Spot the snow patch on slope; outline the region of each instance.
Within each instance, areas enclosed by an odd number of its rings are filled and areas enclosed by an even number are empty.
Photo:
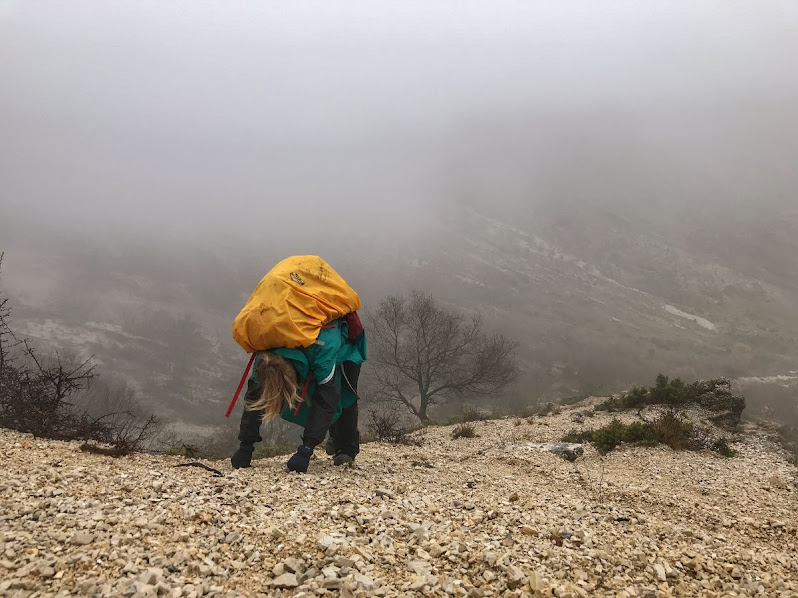
[[[798,372],[790,372],[790,375],[779,375],[760,377],[742,377],[737,379],[736,381],[744,383],[759,383],[768,384],[784,382],[789,382],[798,380]],[[789,386],[788,384],[783,386]]]
[[[710,331],[717,332],[717,328],[713,323],[706,319],[683,311],[671,305],[665,305],[664,308],[668,313],[687,319]]]

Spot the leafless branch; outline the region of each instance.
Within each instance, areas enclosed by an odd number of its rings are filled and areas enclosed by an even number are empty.
[[[515,357],[517,344],[500,335],[487,336],[482,332],[483,322],[479,314],[469,318],[461,313],[449,310],[437,304],[431,296],[414,290],[409,297],[393,296],[384,299],[375,313],[369,314],[369,331],[378,388],[374,395],[378,400],[391,401],[401,405],[421,420],[428,420],[428,409],[438,403],[467,395],[484,395],[496,392],[514,380],[518,372]]]

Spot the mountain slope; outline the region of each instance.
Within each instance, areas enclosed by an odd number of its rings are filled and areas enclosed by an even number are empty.
[[[366,229],[302,249],[322,253],[360,291],[368,310],[386,295],[420,287],[459,309],[483,312],[489,327],[520,340],[519,357],[525,369],[512,400],[519,406],[569,395],[608,392],[651,381],[658,372],[689,379],[778,375],[793,369],[798,357],[798,273],[790,257],[798,252],[798,215],[763,203],[729,209],[709,203],[674,207],[661,202],[580,200],[462,205],[426,214],[424,230],[413,238],[373,240]],[[243,367],[245,356],[230,338],[230,323],[263,272],[285,255],[274,246],[255,247],[245,258],[229,248],[193,250],[175,246],[57,241],[58,249],[44,258],[38,245],[20,235],[8,250],[5,277],[14,302],[17,329],[49,346],[95,355],[105,376],[119,378],[138,389],[157,412],[168,418],[189,418],[198,423],[215,422]]]
[[[450,428],[429,428],[414,435],[420,446],[365,444],[354,470],[334,468],[326,456],[317,454],[307,475],[286,474],[284,457],[260,460],[249,470],[231,471],[227,461],[208,463],[222,472],[219,478],[200,468],[174,468],[184,461],[176,457],[141,455],[117,459],[79,452],[78,445],[31,438],[0,430],[4,451],[0,460],[7,475],[0,483],[2,595],[15,596],[37,590],[44,596],[67,593],[150,596],[268,596],[282,588],[283,595],[310,596],[330,589],[349,596],[538,596],[620,596],[797,595],[798,570],[795,472],[764,428],[748,425],[734,446],[739,455],[728,460],[711,453],[675,453],[668,449],[623,448],[601,458],[588,446],[583,458],[571,464],[549,453],[522,449],[520,443],[558,440],[590,402],[563,409],[559,415],[527,421],[511,419],[479,422],[477,439],[450,440]],[[603,424],[609,415],[597,414],[592,423]]]
[[[754,371],[777,373],[789,370],[798,355],[798,294],[790,277],[777,285],[704,252],[696,252],[682,244],[675,233],[655,234],[648,223],[608,211],[606,206],[584,207],[580,210],[562,209],[580,216],[567,219],[545,210],[531,211],[525,219],[465,209],[450,220],[446,233],[424,249],[429,261],[421,262],[405,280],[415,279],[447,299],[466,308],[479,308],[491,315],[493,322],[521,340],[531,368],[546,366],[567,372],[574,391],[604,390],[649,378],[664,370],[689,378],[723,375],[733,377]]]

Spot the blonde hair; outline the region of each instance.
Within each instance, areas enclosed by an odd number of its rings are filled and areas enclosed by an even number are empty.
[[[270,421],[280,414],[285,407],[293,409],[299,401],[297,394],[298,385],[295,368],[284,358],[270,351],[260,353],[257,369],[258,380],[262,389],[261,396],[255,401],[247,401],[245,409],[251,411],[264,411],[263,420]]]

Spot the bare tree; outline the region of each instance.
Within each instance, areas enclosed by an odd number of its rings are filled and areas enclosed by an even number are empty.
[[[94,441],[112,445],[107,454],[122,455],[142,450],[157,428],[157,420],[152,416],[145,418],[137,412],[135,398],[131,391],[121,391],[112,395],[108,390],[100,400],[95,399],[91,413],[87,408],[85,392],[97,375],[96,366],[92,364],[93,356],[83,360],[71,354],[42,355],[25,340],[15,336],[11,327],[8,300],[0,291],[0,426],[44,437],[67,440]],[[84,393],[84,409],[77,408],[73,401],[80,398]],[[0,254],[0,267],[4,255]]]
[[[79,359],[76,355],[70,352],[63,356],[56,350],[52,356],[43,359],[26,339],[23,343],[25,349],[25,353],[35,365],[36,369],[41,379],[50,387],[48,392],[54,404],[61,404],[68,397],[81,390],[85,390],[96,376],[96,365],[90,363],[94,359],[93,355],[84,360]]]
[[[11,309],[8,303],[9,299],[2,291],[0,287],[0,376],[3,376],[7,367],[11,365],[12,359],[12,351],[21,343],[14,334],[10,327],[10,315]],[[0,275],[2,272],[2,268],[4,253],[0,253]]]
[[[519,372],[514,355],[518,344],[499,334],[487,335],[482,332],[482,318],[478,315],[471,318],[438,305],[431,296],[414,290],[408,299],[402,296],[391,296],[382,301],[376,313],[369,314],[369,339],[377,384],[375,399],[401,404],[422,421],[429,420],[429,408],[436,404],[455,398],[490,394],[498,391],[513,381]]]
[[[84,361],[75,360],[71,356],[64,358],[56,352],[52,356],[43,357],[25,341],[23,341],[24,353],[32,367],[14,368],[16,385],[0,399],[0,421],[7,427],[41,436],[48,436],[58,438],[66,438],[75,432],[75,419],[70,400],[76,393],[87,388],[96,375],[94,365],[90,365],[91,358]]]

